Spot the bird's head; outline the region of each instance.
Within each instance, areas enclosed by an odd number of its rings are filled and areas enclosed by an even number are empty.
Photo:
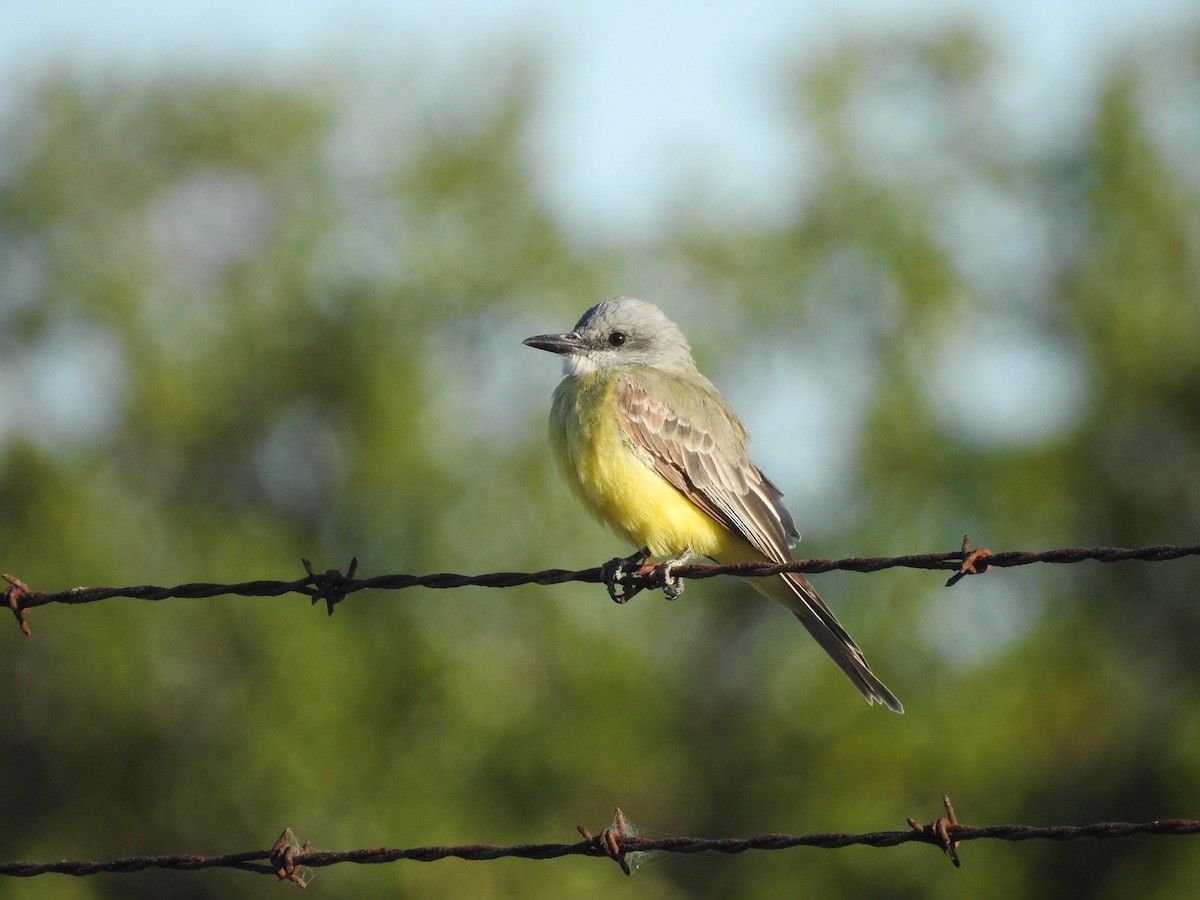
[[[613,365],[645,365],[668,370],[695,371],[690,346],[679,328],[656,305],[631,297],[616,297],[597,304],[585,312],[572,331],[532,336],[522,342],[528,346],[563,355],[565,375],[583,375]]]

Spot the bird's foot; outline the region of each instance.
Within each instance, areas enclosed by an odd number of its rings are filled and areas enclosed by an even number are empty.
[[[627,589],[621,582],[627,576],[627,567],[636,567],[631,574],[643,574],[648,571],[647,567],[650,557],[648,550],[643,549],[625,558],[618,557],[611,560],[601,567],[601,576],[606,586],[611,599],[618,604],[625,604],[644,588],[638,586],[632,586]]]
[[[686,563],[692,557],[692,550],[688,547],[680,554],[653,567],[655,587],[661,587],[667,600],[672,601],[676,599],[684,592],[685,584],[683,579],[673,574],[674,569]]]

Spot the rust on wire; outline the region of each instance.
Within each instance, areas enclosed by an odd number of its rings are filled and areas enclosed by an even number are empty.
[[[297,856],[309,853],[311,849],[309,841],[300,846],[290,827],[286,827],[273,847],[270,856],[270,864],[279,880],[291,882],[301,888],[307,887],[308,882],[301,872],[296,860]]]
[[[617,806],[612,824],[603,830],[599,836],[594,837],[584,825],[578,825],[577,829],[588,844],[594,846],[604,855],[616,862],[626,876],[632,876],[632,870],[626,858],[625,840],[633,836],[623,812]]]
[[[940,847],[957,869],[962,865],[957,853],[959,841],[954,839],[952,834],[960,828],[955,810],[949,796],[944,794],[943,800],[946,816],[937,818],[927,826],[921,824],[912,818],[908,818],[907,822],[914,832],[921,835],[929,835],[936,844]]]
[[[29,593],[28,587],[20,579],[8,574],[2,574],[3,579],[11,586],[5,591],[5,602],[12,612],[22,633],[27,637],[31,636],[31,630],[25,618],[26,607],[22,602]]]
[[[950,577],[945,586],[950,587],[967,575],[982,574],[990,570],[993,565],[983,562],[993,556],[988,548],[983,547],[972,550],[969,535],[963,535],[962,550],[963,559],[955,574]]]

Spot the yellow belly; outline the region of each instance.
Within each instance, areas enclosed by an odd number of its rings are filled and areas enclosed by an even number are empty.
[[[655,471],[652,464],[638,455],[618,424],[617,376],[601,372],[564,380],[556,392],[550,422],[551,440],[559,465],[572,491],[595,516],[636,548],[647,548],[653,556],[672,557],[689,548],[699,554],[716,558],[738,556],[747,545],[706,514]]]

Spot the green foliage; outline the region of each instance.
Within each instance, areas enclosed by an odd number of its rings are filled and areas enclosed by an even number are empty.
[[[520,67],[425,97],[402,83],[376,106],[347,91],[229,81],[86,84],[61,76],[32,93],[0,138],[0,503],[4,569],[47,591],[68,586],[291,577],[305,555],[323,569],[359,556],[364,574],[588,566],[625,551],[576,507],[556,478],[543,437],[554,365],[519,346],[523,335],[567,326],[586,305],[674,263],[688,296],[658,296],[759,435],[793,504],[810,556],[952,548],[964,531],[994,548],[1193,541],[1200,512],[1200,204],[1166,137],[1150,126],[1154,80],[1140,67],[1113,74],[1087,127],[1044,153],[1015,153],[997,140],[996,63],[984,42],[957,31],[937,40],[848,46],[795,79],[796,126],[813,129],[817,178],[787,223],[723,226],[721,212],[696,201],[655,248],[595,249],[566,234],[540,200],[526,148],[536,78]],[[998,572],[945,591],[922,573],[823,576],[817,584],[910,711],[902,718],[868,708],[787,617],[735,583],[699,582],[675,605],[644,598],[622,609],[588,586],[353,595],[331,620],[296,598],[107,603],[35,610],[31,642],[12,632],[0,661],[10,698],[0,750],[19,775],[0,785],[0,859],[54,859],[265,847],[286,824],[320,848],[571,839],[576,821],[598,831],[617,804],[640,826],[701,835],[888,829],[935,815],[946,791],[969,824],[1195,817],[1200,696],[1194,562]],[[652,863],[627,883],[597,861],[405,864],[323,870],[312,888],[330,897],[391,892],[424,896],[1002,896],[1041,894],[1176,896],[1194,867],[1190,842],[1161,840],[1089,846],[969,844],[961,872],[925,849],[808,851]],[[257,896],[265,886],[245,873],[145,874],[5,885],[18,896]],[[848,449],[822,474],[787,467],[788,447],[837,439]],[[882,144],[869,139],[878,110],[926,109]],[[1065,376],[1019,391],[1032,335],[1036,360]],[[970,383],[978,359],[999,360],[1001,377]],[[814,381],[834,405],[806,404],[801,384]],[[1166,53],[1154,65],[1184,67],[1196,64]]]

